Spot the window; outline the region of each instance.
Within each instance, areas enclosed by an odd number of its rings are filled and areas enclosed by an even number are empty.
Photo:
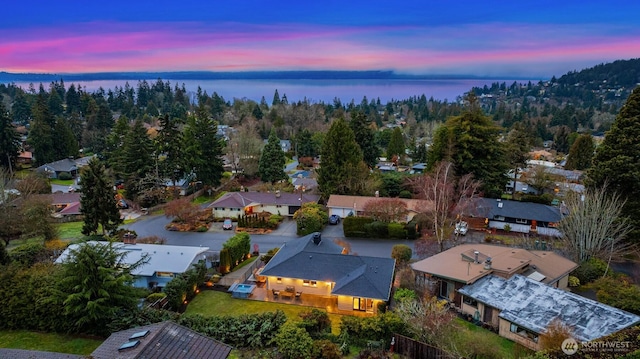
[[[313,280],[303,280],[303,286],[306,286],[317,287],[317,282]]]
[[[465,296],[463,298],[463,303],[477,308],[477,301],[471,297]]]
[[[498,221],[504,221],[505,219],[505,217],[503,216],[496,215],[495,217],[494,215],[494,219]]]
[[[528,221],[526,219],[522,219],[516,218],[516,223],[523,224],[527,224]]]
[[[278,277],[276,281],[278,282],[276,283],[282,283],[282,278],[280,277]]]
[[[513,323],[511,323],[510,327],[510,331],[536,343],[538,342],[539,336],[537,333],[521,327]]]

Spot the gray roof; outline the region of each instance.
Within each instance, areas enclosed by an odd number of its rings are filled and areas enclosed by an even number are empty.
[[[304,237],[290,241],[281,247],[278,252],[265,267],[261,274],[266,276],[335,282],[332,293],[336,295],[345,295],[384,300],[389,300],[395,265],[395,259],[387,258],[347,255],[342,254],[342,248],[330,241],[324,240],[316,245],[313,240],[315,233]]]
[[[524,202],[500,199],[480,198],[475,198],[475,203],[469,206],[472,210],[472,216],[481,217],[493,219],[497,216],[501,216],[507,218],[515,218],[540,221],[543,222],[558,222],[563,218],[559,208],[538,203]]]
[[[78,167],[75,160],[68,158],[67,158],[53,162],[45,164],[36,169],[40,172],[45,171],[45,169],[49,169],[58,172],[68,172],[77,171]]]
[[[221,342],[198,333],[190,329],[170,321],[130,329],[114,333],[90,355],[95,359],[162,359],[166,358],[179,359],[189,359],[193,358],[204,359],[223,359],[228,357],[232,347]],[[147,335],[138,339],[140,344],[132,348],[119,350],[122,345],[131,341],[131,336],[138,333],[143,333],[148,330]]]
[[[14,349],[8,349],[0,348],[0,358],[5,359],[78,359],[87,358],[84,356],[64,353],[50,352],[30,350]]]
[[[277,205],[298,206],[302,203],[306,203],[310,202],[317,203],[320,198],[318,195],[307,194],[291,193],[279,193],[279,194],[267,192],[227,192],[217,200],[210,204],[208,207],[237,208],[244,208],[244,207],[252,204]]]
[[[551,322],[556,318],[573,329],[573,337],[581,341],[591,341],[634,325],[640,322],[640,317],[633,314],[563,290],[552,287],[520,275],[514,275],[508,280],[491,275],[485,277],[470,285],[461,288],[459,292],[487,305],[501,310],[500,317],[508,321],[538,333],[544,332]]]
[[[148,244],[135,244],[113,243],[113,246],[118,250],[127,253],[123,260],[127,263],[132,264],[140,260],[144,255],[148,255],[149,261],[145,264],[135,269],[132,274],[136,276],[151,276],[156,272],[183,273],[190,268],[193,263],[198,260],[197,256],[202,254],[208,250],[208,247],[183,246]],[[81,244],[72,244],[56,259],[55,263],[62,263],[67,260],[71,254],[71,250],[77,250]],[[82,244],[93,245],[108,245],[109,242],[90,241]]]

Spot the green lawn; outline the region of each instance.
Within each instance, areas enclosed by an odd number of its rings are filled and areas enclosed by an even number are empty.
[[[478,326],[472,323],[456,317],[455,322],[464,329],[458,332],[458,333],[456,346],[462,348],[470,343],[474,343],[493,348],[497,351],[498,357],[507,359],[512,358],[516,359],[533,353],[532,352],[521,346],[516,347],[516,343],[500,336],[488,330]]]
[[[18,331],[0,330],[0,347],[3,348],[33,350],[48,351],[82,355],[88,355],[96,349],[101,344],[103,340],[86,338],[60,334],[35,332],[31,331]]]
[[[73,179],[69,180],[51,179],[50,178],[50,183],[53,184],[67,186],[74,184],[74,180]]]
[[[189,304],[185,313],[188,314],[200,314],[207,316],[235,315],[260,313],[270,311],[282,310],[286,315],[289,320],[295,321],[300,320],[298,313],[309,310],[313,308],[297,305],[239,299],[232,298],[230,293],[207,290],[199,293]],[[332,333],[339,334],[339,328],[342,315],[328,313],[332,324]]]
[[[85,236],[81,233],[82,227],[84,222],[80,221],[78,222],[67,222],[58,224],[59,238],[62,240],[74,240],[79,239]]]

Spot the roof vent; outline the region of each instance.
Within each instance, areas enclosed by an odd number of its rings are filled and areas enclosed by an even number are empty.
[[[314,244],[319,245],[321,242],[321,234],[317,232],[315,234],[314,232],[312,239]]]
[[[479,263],[479,256],[480,252],[478,251],[474,251],[474,257],[475,255],[474,263],[477,263],[475,264]]]
[[[276,198],[279,198],[280,196],[280,190],[276,190],[275,194]]]
[[[491,257],[488,257],[485,261],[484,265],[484,269],[486,270],[490,270],[491,269],[492,261]]]

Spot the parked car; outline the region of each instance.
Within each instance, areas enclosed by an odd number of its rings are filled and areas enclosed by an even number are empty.
[[[461,235],[463,236],[467,234],[468,230],[468,223],[465,221],[461,221],[457,223],[456,222],[454,233],[456,235]]]
[[[233,228],[233,223],[231,219],[227,218],[228,219],[225,219],[222,226],[223,230],[232,230]]]
[[[127,203],[124,199],[120,199],[119,201],[118,199],[117,205],[119,209],[128,209],[129,207]]]
[[[329,224],[333,225],[337,225],[340,221],[341,220],[340,216],[334,214],[329,217]]]

